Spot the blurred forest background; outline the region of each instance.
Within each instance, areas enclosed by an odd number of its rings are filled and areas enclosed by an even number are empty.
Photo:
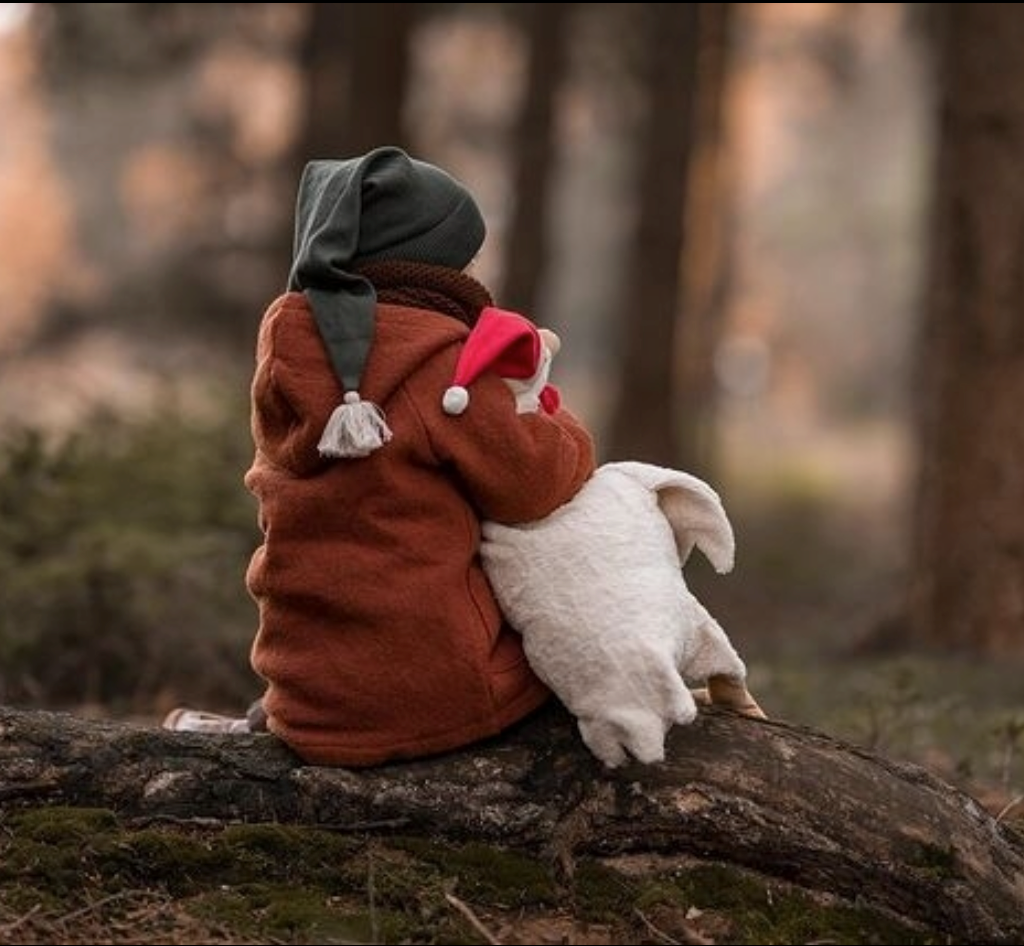
[[[543,4],[0,3],[0,702],[155,719],[181,700],[233,712],[258,692],[247,659],[256,616],[242,577],[256,540],[254,507],[241,482],[250,458],[248,387],[257,322],[289,272],[294,191],[304,162],[394,143],[450,169],[476,192],[491,227],[479,271],[502,305],[523,311],[563,335],[554,375],[566,401],[594,427],[602,459],[642,459],[697,472],[720,491],[738,536],[737,569],[723,578],[695,561],[687,574],[749,663],[752,688],[767,712],[927,764],[1007,810],[1020,804],[1024,778],[1024,434],[1024,5],[987,3],[547,3]]]

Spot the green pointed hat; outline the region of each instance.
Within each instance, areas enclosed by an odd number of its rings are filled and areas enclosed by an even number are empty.
[[[327,456],[364,456],[391,437],[377,406],[360,400],[359,387],[374,333],[376,297],[371,283],[351,271],[355,264],[379,260],[405,260],[462,270],[474,259],[483,243],[486,231],[482,215],[473,197],[459,181],[436,166],[409,157],[401,148],[384,146],[356,159],[311,161],[306,166],[300,182],[296,215],[294,257],[287,288],[305,292],[333,367],[345,391],[344,401],[329,422],[319,449]]]

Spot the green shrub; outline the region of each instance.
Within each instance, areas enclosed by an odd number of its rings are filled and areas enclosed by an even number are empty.
[[[171,412],[136,422],[102,415],[82,423],[75,434],[56,439],[30,428],[9,432],[0,444],[0,701],[50,706],[113,705],[145,712],[181,698],[242,705],[256,692],[248,663],[248,648],[255,622],[255,607],[245,591],[244,572],[257,539],[255,503],[241,482],[252,452],[247,416],[239,409],[226,408],[216,420],[200,421]]]

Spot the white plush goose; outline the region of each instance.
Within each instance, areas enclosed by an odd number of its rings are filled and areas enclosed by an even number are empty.
[[[631,757],[645,764],[663,760],[665,736],[672,724],[689,724],[697,714],[697,702],[710,701],[762,719],[764,714],[746,687],[746,667],[721,627],[695,597],[684,580],[683,566],[696,545],[720,574],[734,567],[734,533],[717,493],[704,481],[687,473],[639,462],[618,462],[601,465],[577,496],[544,520],[513,527],[484,522],[482,561],[507,620],[523,635],[525,652],[535,672],[576,717],[584,743],[608,767],[620,766]]]

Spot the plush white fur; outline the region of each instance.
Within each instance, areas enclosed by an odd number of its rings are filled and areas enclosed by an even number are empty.
[[[734,534],[719,497],[709,485],[688,473],[638,462],[618,462],[601,465],[577,496],[544,520],[514,527],[484,522],[483,563],[506,618],[523,636],[525,651],[533,669],[576,717],[582,738],[591,751],[610,768],[623,764],[631,756],[645,764],[663,760],[665,736],[672,724],[689,724],[698,710],[690,684],[707,684],[710,698],[757,718],[764,715],[745,687],[746,668],[721,627],[693,595],[684,580],[683,566],[695,545],[719,573],[733,567]]]

